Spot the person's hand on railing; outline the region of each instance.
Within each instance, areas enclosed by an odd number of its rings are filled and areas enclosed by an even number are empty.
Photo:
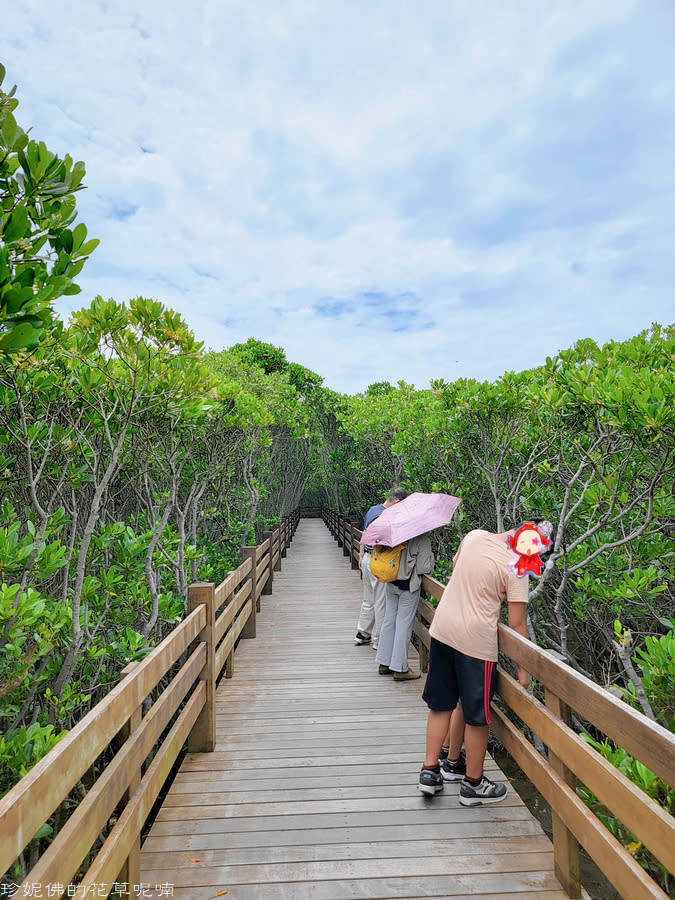
[[[531,675],[524,669],[519,665],[517,667],[517,679],[519,684],[526,689],[529,689],[531,685]]]

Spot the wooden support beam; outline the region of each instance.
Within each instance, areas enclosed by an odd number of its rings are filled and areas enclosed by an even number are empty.
[[[581,898],[580,852],[578,842],[557,813],[552,809],[552,828],[554,852],[554,869],[557,877],[570,898]],[[570,728],[572,723],[571,709],[546,687],[545,692],[545,704],[552,713]],[[572,790],[576,790],[577,780],[573,773],[549,747],[548,754],[549,763],[553,769]]]
[[[271,594],[273,590],[274,558],[274,544],[273,540],[274,534],[272,531],[263,531],[263,538],[268,544],[269,548],[268,553],[268,573],[261,593],[267,595]]]
[[[140,834],[137,834],[132,843],[127,857],[119,875],[119,881],[129,885],[129,896],[134,900],[138,897],[137,889],[141,882],[141,845]],[[142,703],[132,713],[128,721],[119,733],[122,740],[126,741],[142,722]],[[140,766],[134,773],[130,780],[129,785],[122,798],[125,807],[140,784],[141,778]],[[139,663],[135,661],[126,666],[119,675],[121,680],[130,675]]]
[[[282,555],[281,524],[272,531],[272,542],[274,549],[273,558],[274,556],[274,571],[280,571],[282,567],[281,559]]]
[[[244,547],[242,552],[244,561],[250,560],[251,565],[250,572],[246,579],[250,582],[251,588],[250,593],[252,598],[251,605],[251,612],[247,622],[241,634],[242,638],[256,638],[256,615],[257,609],[255,592],[256,578],[256,557],[257,547]]]
[[[204,603],[206,614],[206,624],[198,639],[205,643],[207,648],[206,661],[198,679],[205,682],[206,694],[206,702],[189,734],[188,745],[189,752],[212,752],[216,745],[215,698],[215,583],[196,583],[188,587],[188,608],[190,612]]]

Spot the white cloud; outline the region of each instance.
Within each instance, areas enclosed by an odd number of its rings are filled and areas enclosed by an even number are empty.
[[[14,5],[3,52],[9,80],[18,82],[19,120],[54,150],[86,161],[88,191],[79,196],[80,217],[102,242],[81,276],[82,295],[59,302],[64,313],[98,293],[123,299],[145,293],[175,307],[209,346],[228,345],[252,336],[284,346],[288,356],[316,370],[337,390],[356,391],[375,380],[426,382],[433,377],[496,377],[506,369],[529,367],[580,337],[621,338],[673,313],[664,285],[673,282],[672,254],[666,231],[675,185],[668,148],[674,135],[670,120],[675,83],[671,49],[675,14],[667,4],[654,3],[647,14],[631,0],[505,4],[494,2],[314,2],[294,0],[263,4],[194,0],[193,4],[72,1],[66,26],[45,0]],[[397,313],[374,324],[366,296],[377,295]],[[520,314],[524,308],[541,309],[525,329]]]

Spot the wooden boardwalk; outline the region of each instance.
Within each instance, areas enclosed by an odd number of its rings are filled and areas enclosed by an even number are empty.
[[[420,697],[424,680],[399,683],[378,675],[372,648],[353,644],[361,598],[361,584],[320,520],[302,519],[281,571],[275,573],[273,594],[262,599],[255,640],[243,640],[236,652],[234,678],[221,681],[218,697],[218,744],[213,754],[187,755],[142,848],[142,883],[173,886],[173,897],[198,899],[224,896],[229,900],[336,900],[340,898],[507,898],[511,900],[563,900],[566,896],[553,874],[552,844],[512,788],[503,804],[469,809],[458,805],[458,784],[447,784],[443,793],[427,799],[415,788],[424,752],[426,708]],[[492,778],[505,779],[490,759],[486,765]]]

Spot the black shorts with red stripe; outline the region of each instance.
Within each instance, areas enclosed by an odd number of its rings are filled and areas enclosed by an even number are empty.
[[[433,711],[449,711],[454,709],[460,699],[466,724],[477,726],[489,725],[491,721],[490,704],[495,691],[496,681],[496,663],[468,656],[453,648],[431,637],[428,674],[422,698]]]

